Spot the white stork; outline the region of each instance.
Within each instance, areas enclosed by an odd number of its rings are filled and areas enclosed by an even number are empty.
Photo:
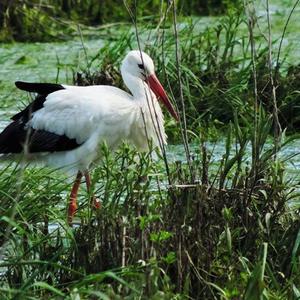
[[[91,164],[101,158],[100,144],[104,142],[111,148],[115,148],[124,140],[131,142],[140,150],[147,150],[150,138],[154,146],[161,147],[162,144],[166,144],[166,138],[163,115],[157,99],[161,100],[174,118],[178,121],[178,116],[155,74],[153,61],[148,55],[140,51],[135,50],[129,52],[121,64],[121,71],[122,77],[131,94],[112,86],[101,85],[84,87],[44,83],[15,82],[19,89],[38,94],[35,100],[23,110],[12,117],[12,122],[0,133],[0,152],[3,158],[13,158],[18,154],[23,154],[27,159],[42,161],[49,165],[78,172],[71,191],[68,212],[68,221],[71,225],[77,207],[77,195],[82,176],[85,176],[88,193],[91,184],[88,170]]]

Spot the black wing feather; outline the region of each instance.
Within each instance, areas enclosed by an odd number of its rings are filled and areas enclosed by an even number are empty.
[[[25,129],[24,124],[21,120],[17,120],[8,125],[3,131],[0,135],[0,153],[6,154],[13,153],[22,153],[24,150],[25,144],[27,144],[27,148],[29,153],[45,152],[50,152],[65,151],[72,150],[80,146],[76,141],[76,139],[71,139],[64,135],[60,135],[43,130],[36,130],[31,128]]]
[[[4,154],[15,153],[23,153],[25,144],[27,144],[28,153],[47,152],[66,151],[74,149],[81,145],[76,142],[76,139],[71,139],[64,135],[60,135],[43,130],[36,130],[26,125],[31,118],[32,113],[42,108],[48,94],[64,89],[63,85],[48,83],[30,83],[18,81],[15,83],[18,88],[25,91],[38,93],[38,94],[34,101],[21,111],[12,117],[13,122],[8,125],[0,134],[0,153]]]
[[[33,131],[29,140],[29,152],[31,153],[42,152],[53,152],[73,150],[81,145],[76,142],[76,139],[71,139],[69,138],[65,135],[59,135],[43,130],[33,130]]]
[[[46,100],[47,94],[46,96],[42,95],[38,95],[33,102],[32,102],[26,107],[23,110],[11,117],[12,120],[16,120],[21,119],[25,124],[31,118],[31,114],[36,111],[42,108],[44,103]]]
[[[21,120],[19,120],[9,124],[2,132],[0,135],[0,153],[5,153],[3,154],[12,153],[21,153],[23,150],[23,145],[26,139],[26,132],[24,135],[24,125]]]

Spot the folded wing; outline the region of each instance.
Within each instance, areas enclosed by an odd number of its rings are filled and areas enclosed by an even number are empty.
[[[35,100],[23,110],[12,118],[13,122],[7,126],[0,135],[0,153],[19,153],[23,151],[26,144],[27,150],[32,153],[41,152],[51,152],[72,150],[78,147],[94,136],[100,141],[105,140],[112,144],[121,138],[129,135],[131,120],[136,117],[136,106],[132,105],[130,97],[128,94],[116,88],[106,86],[76,87],[55,85],[29,84],[19,84],[18,82],[17,86],[24,90],[40,93]]]

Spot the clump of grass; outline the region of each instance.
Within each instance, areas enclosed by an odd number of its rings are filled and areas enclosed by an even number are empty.
[[[78,215],[81,224],[72,231],[66,224],[64,208],[57,203],[65,203],[60,192],[67,187],[64,182],[41,172],[26,172],[22,188],[22,196],[18,203],[17,212],[13,220],[9,219],[11,198],[2,198],[2,238],[7,224],[13,225],[9,239],[5,241],[5,249],[0,266],[3,271],[1,278],[3,296],[13,295],[21,298],[59,296],[68,294],[89,295],[118,295],[122,297],[143,295],[150,298],[159,295],[163,297],[174,296],[178,293],[192,297],[199,296],[211,299],[221,293],[225,299],[246,295],[254,289],[257,293],[287,295],[292,291],[292,283],[296,284],[300,274],[297,258],[299,242],[297,238],[298,222],[288,208],[287,203],[292,196],[284,178],[284,163],[277,159],[272,162],[274,151],[272,147],[265,148],[269,128],[261,127],[261,150],[255,163],[248,162],[245,146],[252,143],[252,135],[236,123],[228,132],[223,156],[218,169],[211,169],[211,160],[213,156],[204,144],[193,161],[193,167],[198,183],[185,184],[189,169],[185,163],[170,164],[172,186],[167,186],[163,165],[153,163],[150,154],[137,154],[135,150],[126,146],[114,156],[104,146],[103,151],[103,165],[96,169],[93,176],[94,191],[102,200],[102,209],[97,214],[89,209],[88,196],[82,191]],[[7,178],[0,181],[6,186],[1,188],[12,195],[16,180],[16,170],[6,170]],[[39,189],[42,185],[45,197],[52,195],[42,202]],[[257,290],[263,282],[265,288]],[[279,290],[280,285],[286,288]]]

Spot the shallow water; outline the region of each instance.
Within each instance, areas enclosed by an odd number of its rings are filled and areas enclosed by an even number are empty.
[[[291,177],[300,181],[300,140],[295,140],[285,147],[280,150],[278,157],[285,161],[285,166],[291,178]],[[213,142],[207,142],[206,145],[208,151],[212,157],[212,164],[218,164],[221,160],[226,150],[225,139],[221,137],[217,141]],[[184,147],[183,145],[169,145],[167,148],[167,156],[169,161],[172,162],[179,161],[186,162],[186,157]],[[189,144],[190,151],[196,160],[199,156],[200,150],[200,146],[197,144]],[[251,158],[251,147],[249,143],[246,149],[246,153],[248,153],[246,161],[250,162]],[[266,145],[266,148],[272,146],[271,141]],[[233,155],[235,147],[236,146],[232,145],[232,155]]]
[[[85,47],[89,56],[94,56],[103,45],[103,41],[101,39],[97,40],[86,40],[83,45],[79,38],[67,42],[37,43],[20,43],[4,44],[0,49],[0,62],[1,66],[0,73],[0,82],[10,82],[12,83],[17,80],[21,80],[47,82],[53,82],[57,81],[66,82],[71,82],[72,78],[72,69],[78,69],[82,66],[86,65],[86,59],[84,49]]]
[[[298,30],[300,25],[300,6],[297,5],[289,21],[286,31],[285,35],[282,42],[282,48],[280,57],[280,61],[281,65],[295,64],[295,61],[298,61],[300,53],[299,51],[300,43],[300,31]],[[273,47],[273,62],[275,63],[277,56],[276,52],[279,47],[280,41],[286,22],[291,11],[296,1],[290,0],[274,0],[269,2],[269,7],[271,28],[271,32]],[[256,2],[255,8],[258,22],[260,27],[260,34],[264,34],[267,39],[268,37],[267,20],[267,16],[266,1],[261,0]]]

